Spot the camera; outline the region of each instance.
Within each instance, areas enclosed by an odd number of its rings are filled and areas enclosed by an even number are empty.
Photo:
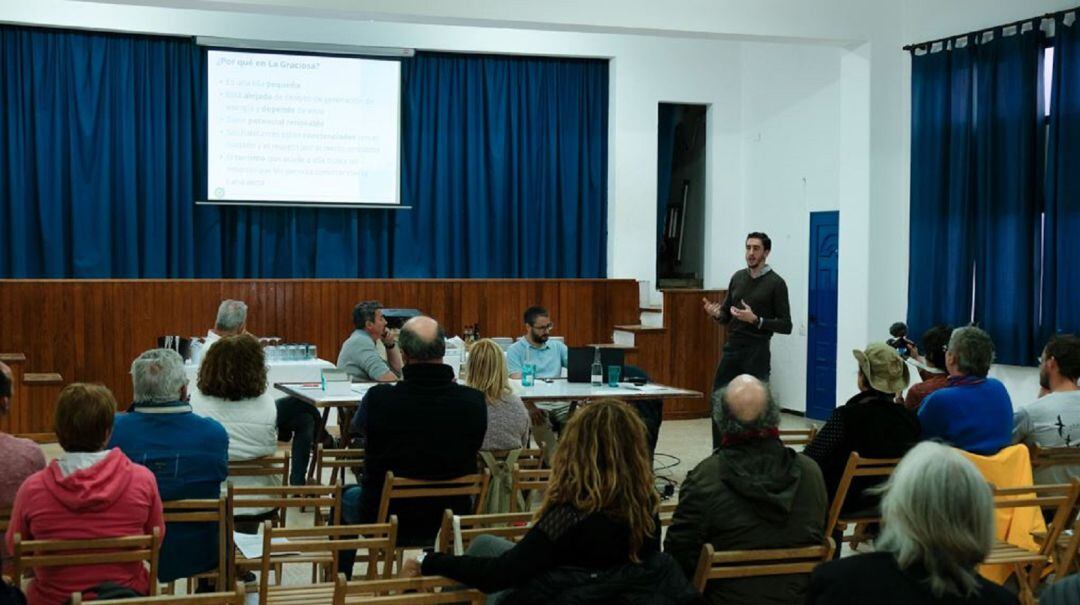
[[[889,332],[892,337],[885,343],[897,350],[898,354],[905,359],[909,358],[913,347],[914,343],[907,338],[907,327],[905,323],[901,322],[896,322],[890,326]]]

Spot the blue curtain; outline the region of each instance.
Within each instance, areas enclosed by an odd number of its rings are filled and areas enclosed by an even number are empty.
[[[910,253],[908,293],[908,324],[911,337],[918,340],[926,329],[938,323],[965,325],[971,321],[975,231],[973,126],[974,122],[974,45],[969,37],[966,45],[947,51],[913,55],[912,77],[911,179],[910,202]]]
[[[1042,306],[1043,338],[1054,332],[1080,332],[1080,245],[1076,242],[1080,236],[1080,125],[1080,24],[1065,25],[1062,18],[1057,19],[1055,36],[1047,167],[1044,245],[1044,271]]]
[[[602,277],[606,274],[608,62],[420,53],[403,64],[402,199],[412,210],[375,210],[194,206],[204,189],[205,97],[203,54],[190,40],[0,26],[0,94],[5,110],[0,123],[0,278],[326,277]]]
[[[1017,365],[1033,365],[1038,355],[1034,337],[1038,330],[1038,308],[1040,269],[1039,248],[1044,146],[1042,106],[1039,102],[1042,39],[1036,23],[1031,31],[1005,36],[998,28],[991,39],[977,45],[976,62],[977,84],[975,142],[977,161],[977,205],[978,253],[976,259],[976,321],[994,338],[998,362]]]

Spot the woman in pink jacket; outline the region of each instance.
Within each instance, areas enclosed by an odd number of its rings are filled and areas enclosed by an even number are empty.
[[[164,537],[162,506],[154,476],[148,468],[132,463],[119,449],[105,450],[113,425],[117,403],[108,388],[98,385],[74,383],[64,388],[59,397],[55,414],[55,433],[66,454],[26,480],[17,493],[6,538],[8,549],[12,551],[16,533],[24,540],[62,540],[91,539],[151,534],[156,527]],[[60,605],[67,602],[72,592],[84,592],[105,582],[113,582],[144,594],[149,592],[149,576],[142,562],[37,568],[27,591],[29,605]]]

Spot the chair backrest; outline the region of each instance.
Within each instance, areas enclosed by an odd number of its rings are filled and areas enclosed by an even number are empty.
[[[454,478],[438,480],[424,480],[395,477],[393,473],[388,471],[384,482],[377,521],[384,522],[388,519],[391,500],[400,499],[437,498],[459,496],[470,496],[474,498],[474,513],[483,510],[491,471],[485,469],[479,473]]]
[[[545,491],[551,479],[551,469],[531,468],[523,468],[519,465],[515,465],[512,477],[511,490],[512,494],[511,501],[511,512],[517,512],[517,501],[525,502],[526,509],[529,505],[529,497],[532,491]]]
[[[281,478],[281,485],[288,485],[288,480],[290,469],[290,456],[284,452],[280,451],[268,456],[244,461],[229,461],[228,466],[228,472],[230,477],[276,476]]]
[[[787,446],[806,445],[813,441],[816,435],[818,430],[816,426],[800,429],[783,429],[779,430],[779,436],[782,443]]]
[[[820,545],[789,548],[715,552],[710,542],[703,545],[693,582],[698,591],[703,593],[709,580],[811,573],[816,566],[831,559],[835,544],[831,538],[826,538],[826,542]]]
[[[235,584],[235,590],[230,592],[220,592],[189,595],[161,595],[149,597],[98,600],[91,601],[95,605],[245,605],[245,587],[241,581]],[[72,593],[70,601],[71,605],[82,605],[82,595],[78,593]]]
[[[459,583],[441,576],[427,576],[368,581],[347,581],[343,573],[337,575],[332,605],[345,605],[346,601],[379,604],[398,605],[428,605],[458,603],[468,603],[472,605],[481,605],[485,604],[486,594],[474,589],[462,589]],[[367,596],[361,600],[355,597]],[[434,591],[443,588],[441,592]]]
[[[863,458],[856,452],[852,452],[849,458],[830,507],[825,536],[830,536],[840,521],[844,502],[853,481],[856,477],[878,477],[885,479],[891,475],[900,459],[879,459]]]
[[[237,487],[230,483],[228,487],[228,509],[235,512],[237,508],[257,508],[278,509],[273,525],[280,528],[286,525],[288,509],[313,507],[316,525],[323,525],[327,520],[336,525],[341,523],[341,508],[342,488],[341,484],[328,486],[289,486]],[[330,519],[323,519],[322,506],[330,509]]]
[[[1029,449],[1031,453],[1031,462],[1033,469],[1043,469],[1058,466],[1076,466],[1080,467],[1080,448],[1074,447],[1065,447],[1043,448],[1033,444]]]
[[[533,512],[467,515],[455,515],[451,509],[445,509],[437,547],[438,552],[454,554],[456,536],[460,536],[461,547],[464,551],[478,535],[489,535],[501,537],[515,542],[521,539],[533,525]]]
[[[526,448],[522,449],[517,459],[517,466],[523,469],[538,469],[542,467],[543,459],[543,450],[539,448]]]
[[[62,567],[126,563],[144,563],[149,565],[149,584],[151,597],[157,594],[157,573],[161,534],[159,528],[154,528],[152,534],[109,538],[70,540],[35,540],[23,541],[20,532],[13,535],[12,563],[13,577],[17,584],[29,569],[45,567]]]
[[[674,515],[678,502],[676,501],[670,501],[666,502],[661,502],[658,515],[659,517],[661,527],[668,527],[672,524]]]
[[[218,591],[224,591],[231,582],[228,554],[233,548],[231,525],[232,514],[227,495],[223,495],[216,499],[194,499],[167,501],[163,502],[163,515],[165,523],[216,523],[218,527],[218,553],[217,576],[215,586]]]
[[[397,516],[391,516],[388,522],[374,524],[323,526],[308,528],[293,528],[275,527],[268,521],[264,523],[259,596],[259,605],[266,605],[271,589],[269,580],[271,567],[287,563],[332,563],[330,569],[336,570],[341,550],[367,551],[367,578],[373,580],[380,575],[385,579],[391,576],[397,537]]]
[[[319,445],[316,456],[316,476],[321,482],[324,470],[330,469],[329,484],[347,483],[347,470],[351,468],[358,476],[364,467],[365,451],[361,449],[324,449],[322,445]]]

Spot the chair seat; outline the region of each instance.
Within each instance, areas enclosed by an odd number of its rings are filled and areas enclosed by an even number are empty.
[[[996,564],[1028,563],[1032,562],[1047,562],[1049,558],[1042,554],[1024,549],[1000,540],[995,540],[991,552],[983,563],[987,565]]]
[[[267,603],[278,605],[317,605],[324,604],[328,605],[333,602],[334,584],[316,584],[314,585],[271,587],[267,593]]]

